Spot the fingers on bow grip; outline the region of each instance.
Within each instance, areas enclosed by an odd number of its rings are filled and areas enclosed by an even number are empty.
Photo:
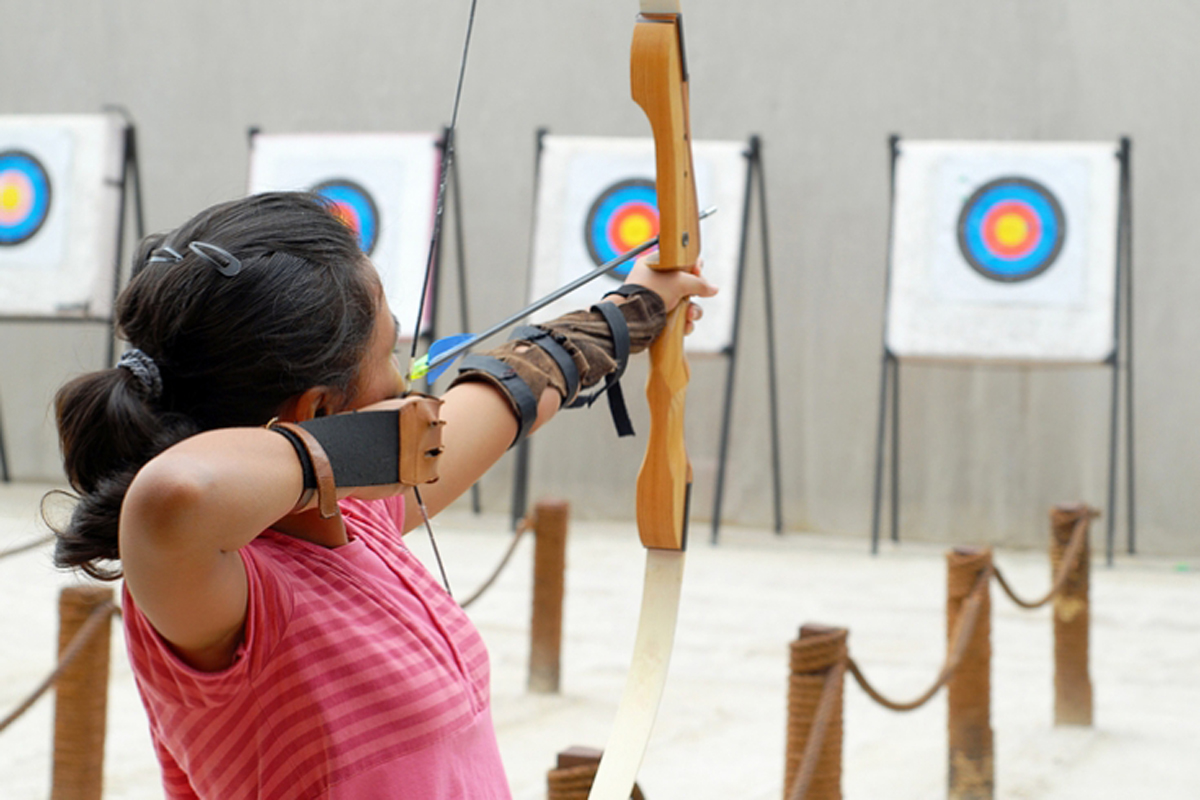
[[[399,410],[399,483],[414,486],[438,481],[439,458],[444,449],[442,442],[442,429],[446,422],[439,417],[442,400],[428,395],[413,394]]]

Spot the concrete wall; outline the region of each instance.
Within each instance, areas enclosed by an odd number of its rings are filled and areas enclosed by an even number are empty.
[[[686,0],[694,133],[699,139],[763,136],[781,369],[784,512],[788,527],[864,535],[868,532],[880,357],[888,201],[887,137],[1133,140],[1134,239],[1139,541],[1143,552],[1200,554],[1197,396],[1200,380],[1191,343],[1200,338],[1200,273],[1192,265],[1200,244],[1200,147],[1200,11],[1181,0],[1010,0],[1006,3]],[[141,0],[26,2],[0,0],[0,113],[90,112],[109,102],[125,105],[138,122],[149,228],[171,228],[202,206],[243,193],[247,168],[246,130],[435,130],[448,121],[469,3],[440,0],[320,2],[309,0]],[[520,305],[528,256],[535,128],[566,134],[645,135],[648,127],[628,96],[628,49],[636,3],[540,1],[499,3],[481,0],[463,99],[459,138],[471,305],[481,324]],[[1107,371],[904,367],[902,395],[902,497],[904,538],[1043,544],[1050,504],[1074,498],[1105,505],[1109,376]],[[102,336],[77,328],[0,324],[0,389],[12,471],[25,479],[56,474],[55,445],[44,422],[47,397],[64,375],[102,360]],[[642,441],[614,441],[603,409],[562,419],[535,442],[532,493],[567,495],[578,515],[630,515]],[[736,397],[737,422],[725,508],[730,522],[769,524],[771,517],[762,315],[747,313]],[[694,365],[689,424],[699,522],[710,510],[724,364],[702,361]],[[505,462],[485,481],[485,506],[507,508],[510,473]],[[747,310],[762,308],[761,253],[754,248],[746,287]],[[626,383],[643,430],[639,368]],[[442,298],[448,322],[454,322],[454,290]]]

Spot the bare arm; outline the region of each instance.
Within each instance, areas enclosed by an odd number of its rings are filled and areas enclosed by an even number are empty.
[[[127,586],[152,624],[194,667],[214,669],[226,666],[240,638],[246,612],[247,584],[244,568],[237,551],[293,508],[302,490],[303,476],[293,448],[284,437],[264,429],[239,428],[209,431],[184,440],[148,462],[136,476],[123,502],[120,523],[120,550]]]

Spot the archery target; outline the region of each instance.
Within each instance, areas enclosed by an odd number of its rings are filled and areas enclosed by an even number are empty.
[[[367,255],[372,255],[378,240],[380,223],[378,209],[370,192],[356,182],[341,177],[320,182],[310,190],[324,197],[332,203],[334,214],[349,228],[355,233],[361,248]]]
[[[895,168],[895,191],[886,331],[888,346],[897,356],[912,358],[1030,362],[1089,363],[1105,361],[1114,347],[1114,327],[1119,171],[1116,143],[1081,143],[911,142],[901,142]]]
[[[35,156],[23,151],[8,151],[0,153],[0,246],[12,246],[28,240],[42,227],[49,213],[51,197],[51,185],[48,173]]]
[[[125,123],[115,115],[0,116],[0,316],[66,316],[106,319],[111,315],[119,258],[117,250],[125,145]]]
[[[1026,178],[1011,176],[990,181],[978,189],[963,205],[958,222],[958,240],[960,249],[968,264],[986,278],[1004,283],[1028,280],[1042,273],[1052,265],[1060,253],[1066,232],[1066,223],[1061,206],[1052,192],[1036,181]]]
[[[657,236],[659,232],[659,222],[655,184],[652,179],[634,178],[619,181],[602,191],[588,212],[583,231],[585,236],[589,253],[595,266],[601,265]],[[627,277],[632,265],[627,262],[614,270],[614,274],[623,279]]]
[[[529,300],[536,300],[658,234],[658,216],[654,178],[656,166],[652,139],[635,139],[543,136],[539,156],[537,198]],[[685,341],[690,353],[720,353],[731,345],[747,164],[744,142],[693,142],[693,157],[700,208],[717,207],[717,213],[701,222],[702,256],[706,277],[724,290],[714,298],[704,298],[705,319]],[[541,322],[598,301],[602,295],[620,284],[632,266],[630,262],[548,306],[532,318]]]
[[[364,252],[369,255],[380,275],[390,308],[399,322],[401,339],[412,340],[417,319],[432,232],[440,171],[440,152],[436,135],[423,133],[275,134],[255,133],[251,139],[249,192],[280,191],[312,191],[329,199],[337,216],[354,231]],[[436,279],[431,274],[422,321],[422,334],[430,331]]]

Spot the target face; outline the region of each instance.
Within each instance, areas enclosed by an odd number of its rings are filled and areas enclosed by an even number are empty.
[[[35,235],[45,222],[49,213],[51,197],[51,185],[46,169],[34,156],[22,151],[11,150],[0,153],[0,246],[10,246],[20,244]]]
[[[1017,177],[1004,177],[989,182],[980,187],[964,204],[958,222],[958,243],[963,256],[971,267],[990,280],[1011,283],[1028,280],[1044,272],[1052,266],[1061,252],[1066,232],[1066,221],[1060,203],[1046,187],[1033,180]]]
[[[357,235],[361,249],[368,255],[371,255],[379,238],[380,216],[376,205],[369,191],[357,183],[347,179],[338,178],[321,182],[312,188],[313,192],[326,198],[333,204],[333,213]]]
[[[655,186],[653,181],[639,178],[620,181],[605,189],[592,205],[587,215],[584,234],[588,251],[595,265],[599,266],[658,235],[659,223]],[[632,266],[632,262],[627,262],[613,270],[613,274],[626,278]]]

